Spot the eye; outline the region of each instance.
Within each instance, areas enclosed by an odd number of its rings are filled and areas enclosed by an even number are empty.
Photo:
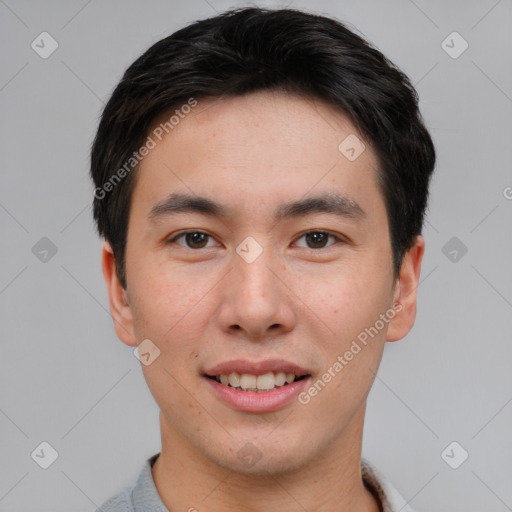
[[[183,247],[194,249],[200,249],[208,247],[208,239],[214,240],[211,236],[205,233],[198,231],[190,231],[186,232],[182,232],[165,242],[169,244],[174,242]],[[185,241],[186,246],[181,243],[177,242],[179,240],[183,238]]]
[[[182,232],[171,238],[165,243],[176,243],[183,247],[191,249],[201,249],[214,246],[215,245],[215,241],[212,236],[200,231],[188,231],[186,232]],[[338,241],[342,241],[340,238],[325,231],[310,231],[301,236],[297,240],[305,239],[306,245],[302,245],[297,242],[295,243],[300,247],[314,249],[321,249],[332,245]],[[179,241],[183,239],[184,243]],[[330,244],[327,243],[331,240]]]
[[[321,231],[311,231],[302,235],[298,240],[305,238],[307,246],[302,245],[301,247],[312,249],[320,249],[328,246],[327,243],[329,238],[337,241],[341,241],[340,238],[327,232]]]

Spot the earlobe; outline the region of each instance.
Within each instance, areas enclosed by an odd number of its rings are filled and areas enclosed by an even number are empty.
[[[127,290],[122,286],[117,275],[116,268],[116,262],[111,245],[108,241],[104,242],[102,250],[102,268],[109,298],[110,310],[117,335],[124,343],[130,346],[137,346],[136,339],[133,327],[133,320],[131,308],[129,303]]]
[[[424,253],[425,243],[423,237],[417,236],[414,244],[404,255],[401,266],[400,275],[395,287],[394,298],[394,304],[399,303],[401,307],[389,324],[386,341],[396,341],[406,336],[411,329],[415,321],[417,301],[417,290],[419,282],[422,258]]]

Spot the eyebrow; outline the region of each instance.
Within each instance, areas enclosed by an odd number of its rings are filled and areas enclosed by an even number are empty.
[[[360,220],[365,218],[366,214],[357,202],[347,197],[334,193],[328,193],[282,204],[275,210],[274,217],[277,222],[288,218],[301,217],[315,213],[327,213],[346,218]],[[173,193],[153,206],[148,215],[148,220],[153,221],[180,213],[199,213],[204,215],[226,219],[230,217],[230,212],[222,205],[205,197],[195,196],[179,193]]]

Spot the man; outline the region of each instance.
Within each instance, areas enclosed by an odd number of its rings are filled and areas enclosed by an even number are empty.
[[[162,450],[147,461],[135,486],[107,501],[101,511],[275,511],[290,510],[363,512],[410,510],[392,486],[360,456],[366,400],[378,368],[385,342],[403,338],[413,326],[424,241],[421,232],[435,156],[434,146],[418,112],[417,95],[407,78],[376,49],[335,20],[298,11],[245,8],[197,22],[156,43],[128,69],[106,105],[92,150],[91,173],[95,184],[94,215],[100,235],[104,236],[103,267],[116,333],[124,343],[137,349],[146,381],[160,409]]]

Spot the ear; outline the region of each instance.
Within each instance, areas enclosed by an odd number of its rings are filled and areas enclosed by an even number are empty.
[[[136,339],[133,327],[133,320],[131,307],[129,303],[126,289],[122,285],[118,278],[116,270],[116,263],[113,251],[109,242],[105,241],[102,250],[102,263],[103,273],[106,284],[109,297],[110,309],[116,332],[121,341],[130,346],[137,346]]]
[[[408,251],[404,255],[401,266],[400,275],[396,283],[394,300],[396,315],[390,320],[388,328],[386,341],[396,341],[401,339],[406,336],[411,329],[415,321],[417,301],[417,290],[419,282],[422,258],[424,253],[425,243],[422,236],[417,236],[413,247]]]

